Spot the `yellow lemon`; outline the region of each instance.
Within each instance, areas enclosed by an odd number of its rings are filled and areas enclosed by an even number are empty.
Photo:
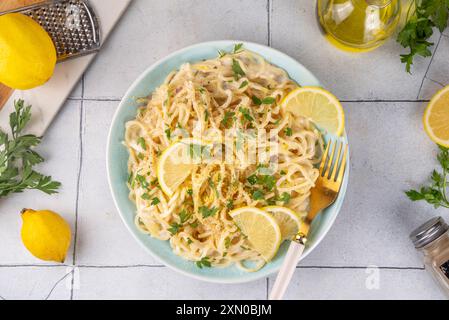
[[[319,87],[301,87],[290,92],[282,101],[281,104],[282,109],[289,112],[294,116],[298,116],[310,119],[320,127],[326,130],[330,133],[339,136],[343,134],[345,123],[345,117],[343,108],[340,102],[333,94],[326,90]]]
[[[53,74],[57,58],[54,45],[48,33],[36,22],[31,18],[22,14],[15,13],[0,15],[0,82],[12,88],[23,90],[30,89],[41,85],[48,81]]]
[[[436,143],[444,147],[449,147],[449,85],[441,90],[432,98],[425,111],[423,119],[424,126],[425,130],[431,139]]]
[[[297,234],[301,225],[301,220],[297,214],[289,208],[278,206],[269,206],[261,209],[271,214],[275,219],[278,224],[281,231],[282,240],[291,240],[291,238]]]
[[[66,255],[70,245],[71,237],[70,225],[57,213],[47,210],[37,211],[29,209],[24,209],[22,212],[23,225],[22,226],[21,235],[23,243],[28,250],[36,257],[42,260],[59,262],[61,263],[65,261]]]
[[[191,174],[193,169],[201,162],[202,156],[201,154],[204,147],[210,144],[198,139],[186,138],[174,143],[163,152],[158,161],[157,171],[157,175],[159,183],[163,192],[169,196],[173,195],[175,191],[187,178]]]
[[[244,235],[248,236],[248,240],[257,252],[261,254],[265,261],[270,261],[277,253],[282,240],[282,235],[278,224],[274,218],[268,213],[260,209],[253,207],[244,207],[234,210],[229,213]]]

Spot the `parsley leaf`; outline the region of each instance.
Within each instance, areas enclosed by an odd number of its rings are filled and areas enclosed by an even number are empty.
[[[205,206],[201,206],[199,209],[199,211],[202,215],[203,218],[205,218],[213,216],[218,212],[218,208],[213,207],[209,209],[209,208]]]
[[[245,73],[241,67],[239,63],[236,59],[233,59],[232,62],[232,70],[234,73],[234,79],[238,80],[240,77],[245,76]]]
[[[435,170],[432,172],[431,179],[431,185],[421,187],[419,191],[415,190],[410,190],[405,193],[411,201],[419,201],[423,200],[432,205],[436,208],[442,207],[449,208],[449,197],[448,192],[449,180],[448,182],[449,174],[449,148],[440,147],[440,152],[437,158],[439,162],[442,169],[442,173],[440,173]]]
[[[204,267],[206,267],[210,268],[211,266],[211,262],[209,261],[209,257],[203,257],[202,259],[196,262],[196,266],[201,269]]]
[[[164,131],[168,140],[172,139],[171,138],[171,129],[169,128]]]
[[[262,104],[262,100],[256,96],[253,95],[252,98],[253,103],[256,105],[260,105]]]
[[[273,104],[276,100],[276,99],[272,97],[267,97],[262,100],[262,104],[268,104],[266,105]]]
[[[263,191],[257,189],[253,192],[252,196],[253,200],[262,200],[264,199],[264,195]]]
[[[288,127],[285,129],[285,132],[286,136],[292,136],[293,134],[292,128]]]
[[[244,43],[239,43],[235,45],[233,51],[234,54],[239,53],[241,50],[242,52],[243,44]]]
[[[254,119],[251,115],[249,109],[247,108],[240,107],[239,110],[242,114],[245,120],[249,122],[255,121],[254,120]]]
[[[449,15],[449,0],[415,0],[415,3],[411,5],[410,10],[414,9],[413,13],[409,11],[405,25],[398,35],[397,40],[404,48],[409,48],[409,54],[401,54],[401,62],[406,63],[406,71],[410,73],[411,67],[413,63],[415,56],[420,55],[418,56],[426,57],[431,56],[430,48],[434,44],[428,41],[433,34],[433,28],[437,27],[441,33],[447,28],[447,23]]]
[[[243,81],[239,87],[239,89],[241,89],[247,86],[249,83],[246,79],[245,81]]]
[[[235,118],[235,112],[226,111],[224,116],[221,122],[222,126],[228,129],[232,126]]]
[[[152,199],[151,205],[156,205],[160,203],[160,202],[159,198],[156,197]]]
[[[143,150],[147,150],[147,146],[144,138],[143,137],[139,137],[137,141],[137,142],[141,147]]]
[[[14,102],[14,110],[9,117],[9,122],[11,130],[11,139],[7,133],[0,130],[0,197],[6,196],[12,193],[18,193],[22,192],[26,189],[36,189],[48,194],[52,194],[56,193],[61,184],[55,181],[49,176],[45,176],[33,170],[32,167],[44,161],[44,160],[37,152],[32,149],[41,142],[41,137],[29,134],[24,135],[22,132],[31,119],[31,106],[25,106],[23,100],[18,100]]]

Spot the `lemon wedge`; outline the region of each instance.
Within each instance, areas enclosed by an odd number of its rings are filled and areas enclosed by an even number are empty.
[[[248,240],[256,251],[261,254],[265,261],[270,261],[276,254],[279,248],[282,238],[281,231],[275,219],[268,213],[260,209],[253,207],[243,207],[232,211],[231,210],[230,215],[233,219],[244,235],[248,236]]]
[[[449,85],[441,90],[432,98],[425,111],[423,119],[424,127],[431,140],[440,145],[444,147],[449,147]]]
[[[163,192],[169,196],[173,195],[175,191],[186,179],[190,175],[201,159],[201,148],[208,145],[207,143],[198,139],[186,138],[174,143],[163,152],[158,161],[157,172],[158,181],[161,187]]]
[[[281,108],[296,117],[304,117],[310,119],[321,128],[324,129],[330,133],[339,136],[343,134],[345,123],[345,119],[343,107],[337,98],[331,93],[326,90],[319,87],[301,87],[289,93],[281,102]]]
[[[282,241],[290,239],[298,233],[301,224],[301,220],[297,214],[292,210],[288,208],[279,206],[269,206],[262,209],[271,214],[274,218],[279,226],[281,233],[282,237]]]

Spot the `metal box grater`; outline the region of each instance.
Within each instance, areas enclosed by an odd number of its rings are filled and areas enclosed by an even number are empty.
[[[86,0],[54,0],[52,1],[46,1],[30,6],[2,13],[18,12],[29,16],[37,22],[48,32],[54,43],[57,53],[58,61],[62,61],[67,59],[84,55],[100,50],[100,31],[98,21],[94,11]]]

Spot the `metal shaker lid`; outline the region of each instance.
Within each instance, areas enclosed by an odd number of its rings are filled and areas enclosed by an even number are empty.
[[[437,239],[449,229],[449,226],[445,222],[442,217],[437,217],[428,221],[416,229],[410,234],[410,238],[414,244],[415,248],[421,248],[427,245]]]

